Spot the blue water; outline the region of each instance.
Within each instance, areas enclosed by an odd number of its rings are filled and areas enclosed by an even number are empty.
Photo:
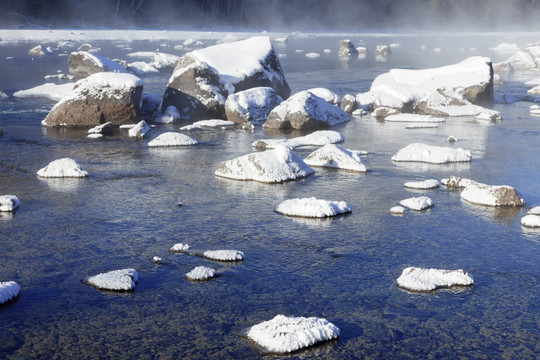
[[[149,149],[147,139],[136,142],[120,131],[102,140],[88,140],[84,130],[42,128],[40,123],[55,102],[39,98],[23,99],[9,96],[0,101],[0,193],[17,195],[22,205],[13,215],[0,218],[0,281],[18,281],[22,292],[16,301],[0,306],[0,358],[17,359],[47,358],[236,359],[274,358],[263,354],[244,335],[248,327],[279,315],[324,317],[342,330],[339,339],[283,357],[295,359],[419,358],[532,359],[540,357],[540,233],[524,229],[519,221],[529,207],[540,205],[540,158],[536,154],[540,140],[540,118],[529,116],[529,102],[493,105],[504,116],[501,122],[487,123],[468,118],[452,118],[435,129],[406,130],[403,124],[381,122],[364,115],[334,128],[345,136],[344,148],[370,151],[363,159],[369,171],[365,175],[324,168],[304,180],[271,185],[218,178],[213,175],[219,163],[253,151],[251,143],[262,138],[304,135],[267,133],[258,127],[253,131],[217,129],[190,133],[201,144],[183,149]],[[293,38],[287,45],[275,44],[293,92],[313,87],[327,87],[340,95],[367,91],[375,76],[393,67],[420,68],[454,63],[472,55],[486,55],[502,61],[487,49],[507,39],[501,33],[482,37],[437,36],[381,37],[359,36],[352,41],[372,49],[376,43],[400,43],[387,63],[377,62],[371,57],[343,62],[336,56],[338,37]],[[417,179],[440,178],[456,175],[495,185],[512,185],[528,205],[522,209],[495,209],[472,205],[461,200],[458,192],[443,188],[422,192],[404,189],[403,183]],[[8,94],[45,83],[43,76],[67,69],[67,58],[55,55],[32,59],[25,54],[35,43],[1,44],[0,90]],[[406,266],[464,269],[474,277],[474,286],[417,294],[399,289],[394,282]],[[324,220],[287,218],[271,211],[275,203],[288,198],[313,196],[330,200],[344,200],[354,208],[350,215]],[[469,164],[439,165],[394,163],[389,159],[396,151],[412,142],[471,149],[474,160]],[[135,292],[121,294],[98,291],[80,282],[85,276],[133,266],[140,274]],[[45,180],[37,178],[36,171],[62,156],[74,158],[91,174],[86,180]],[[177,242],[187,243],[197,250],[236,249],[245,252],[245,261],[231,264],[167,252]],[[387,211],[402,199],[423,194],[432,198],[436,206],[425,212],[393,216]],[[503,85],[496,86],[495,92],[523,95],[529,87],[522,83],[539,75],[535,73],[503,75]],[[219,276],[209,282],[191,283],[182,276],[199,264],[215,268]],[[103,57],[126,57],[118,41],[94,41]],[[145,91],[162,94],[170,73],[145,77]],[[143,41],[130,43],[131,51],[154,50],[163,43]],[[155,126],[152,136],[179,128],[180,124]],[[321,53],[321,58],[309,59],[295,49]],[[441,53],[420,50],[420,45],[441,48]],[[445,141],[450,134],[460,139],[453,146]],[[153,256],[163,257],[163,265],[150,263]],[[182,54],[170,45],[161,51]],[[312,148],[296,150],[304,158]]]

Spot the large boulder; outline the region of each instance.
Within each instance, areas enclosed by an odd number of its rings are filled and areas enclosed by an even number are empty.
[[[269,113],[267,120],[262,127],[273,129],[285,130],[289,129],[310,130],[325,128],[345,122],[350,120],[348,114],[337,106],[330,104],[323,99],[308,91],[303,91],[293,95],[287,100],[283,102]]]
[[[122,65],[114,61],[91,53],[86,51],[76,51],[78,52],[73,52],[69,55],[68,59],[69,73],[77,77],[83,78],[96,73],[103,72],[128,73],[127,69]]]
[[[237,123],[261,123],[265,121],[270,111],[280,104],[282,101],[281,97],[276,94],[273,88],[267,87],[258,87],[238,92],[230,95],[229,95],[225,103],[225,111],[227,120]]]
[[[62,126],[73,127],[93,127],[110,121],[114,126],[133,123],[138,120],[140,103],[143,86],[143,81],[132,74],[97,73],[78,81],[71,92],[57,103],[42,122],[42,125],[50,127]]]
[[[272,87],[281,98],[287,98],[290,94],[290,89],[285,77],[278,58],[268,37],[253,37],[245,40],[229,43],[215,45],[188,53],[180,59],[169,81],[162,103],[162,111],[172,105],[176,107],[184,118],[198,119],[215,117],[220,118],[225,116],[224,106],[225,100],[229,94],[257,87]]]

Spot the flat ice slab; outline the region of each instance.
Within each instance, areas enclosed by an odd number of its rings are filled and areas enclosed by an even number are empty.
[[[186,274],[186,278],[189,280],[196,281],[201,281],[208,280],[214,278],[216,274],[214,269],[204,266],[198,266]]]
[[[422,162],[436,164],[443,164],[457,162],[470,162],[472,157],[470,151],[460,148],[454,149],[454,148],[434,146],[418,143],[413,143],[398,151],[392,158],[393,161],[400,162]]]
[[[160,135],[148,143],[148,147],[166,147],[185,146],[194,145],[198,144],[198,141],[184,134],[173,132],[167,132]]]
[[[82,169],[80,165],[74,160],[70,158],[61,158],[53,161],[43,168],[37,171],[37,176],[45,178],[60,178],[69,177],[78,178],[87,177],[88,173]]]
[[[12,300],[18,296],[20,291],[20,286],[14,281],[10,281],[6,282],[0,282],[0,304],[3,304],[11,300]]]
[[[401,201],[400,200],[400,205],[409,209],[417,211],[421,211],[429,208],[433,206],[434,205],[433,200],[426,196],[422,196],[420,197],[416,197],[405,199]]]
[[[345,138],[340,133],[332,130],[320,130],[307,135],[290,139],[272,139],[258,140],[252,144],[253,147],[261,149],[272,149],[280,146],[284,146],[292,148],[296,148],[302,146],[321,146],[343,142]]]
[[[278,203],[274,206],[274,211],[283,215],[292,216],[316,218],[321,218],[335,216],[340,214],[352,212],[352,208],[344,201],[331,201],[319,199],[312,197],[310,198],[298,198],[285,200]]]
[[[224,261],[239,261],[244,259],[244,254],[242,251],[236,250],[210,250],[203,253],[203,257],[213,260]]]
[[[360,157],[361,152],[359,151],[346,149],[334,144],[328,144],[308,155],[304,160],[305,163],[311,166],[328,167],[360,172],[366,172],[367,170]]]
[[[133,269],[130,268],[126,269],[116,270],[104,273],[89,277],[85,281],[87,284],[103,290],[126,291],[133,290],[138,280],[138,273]]]
[[[311,346],[319,342],[326,341],[339,337],[340,331],[338,327],[324,319],[313,317],[308,318],[302,317],[287,317],[283,315],[278,315],[272,319],[253,326],[249,329],[247,336],[268,352],[273,353],[289,353],[307,347]]]
[[[434,189],[439,187],[440,186],[440,182],[438,180],[434,179],[427,179],[429,180],[414,182],[405,182],[404,187],[412,189],[425,190]]]
[[[20,204],[20,202],[17,196],[11,195],[0,195],[0,212],[10,212],[15,210]]]
[[[439,288],[455,286],[468,286],[473,284],[474,280],[468,273],[460,269],[456,270],[424,269],[424,268],[409,267],[404,269],[401,275],[397,280],[397,283],[399,287],[412,291],[418,291],[420,292],[431,291]]]

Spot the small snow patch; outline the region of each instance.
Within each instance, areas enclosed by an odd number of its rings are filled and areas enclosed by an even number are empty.
[[[87,284],[103,290],[126,291],[132,290],[135,288],[135,284],[138,280],[138,273],[133,269],[123,269],[119,270],[116,270],[105,273],[101,273],[97,275],[89,277],[85,280]]]
[[[283,215],[292,216],[316,218],[321,218],[335,216],[340,214],[352,212],[352,208],[344,201],[331,201],[319,199],[312,197],[310,198],[298,198],[285,200],[278,203],[274,206],[274,211]]]
[[[194,145],[198,144],[198,141],[186,135],[174,132],[167,132],[160,135],[148,143],[148,147],[163,147],[184,146]]]
[[[473,285],[474,279],[466,272],[462,270],[451,270],[429,269],[409,267],[404,269],[401,275],[397,280],[398,286],[411,291],[431,291],[438,288],[456,286],[456,285],[465,286]]]
[[[523,217],[522,217],[520,222],[522,226],[530,228],[540,228],[540,215],[529,214]]]

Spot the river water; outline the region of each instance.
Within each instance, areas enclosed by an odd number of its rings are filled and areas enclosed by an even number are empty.
[[[17,359],[49,358],[230,359],[274,358],[260,352],[245,336],[246,328],[279,315],[324,317],[342,330],[339,339],[283,357],[295,359],[419,358],[534,359],[540,355],[540,233],[521,228],[520,219],[529,207],[540,205],[540,156],[540,119],[529,115],[530,101],[494,105],[504,120],[492,123],[466,118],[451,118],[437,128],[406,130],[404,124],[380,122],[366,115],[332,128],[345,136],[344,148],[369,151],[363,160],[369,170],[365,175],[324,168],[306,179],[272,185],[219,178],[213,175],[219,163],[254,151],[250,144],[262,138],[299,136],[304,133],[267,133],[258,126],[253,132],[220,128],[190,133],[201,144],[183,149],[149,149],[147,140],[131,140],[121,131],[101,140],[87,140],[85,130],[41,128],[40,123],[55,103],[43,98],[8,98],[0,100],[0,194],[16,194],[22,203],[17,212],[0,218],[0,281],[14,280],[22,287],[19,299],[0,307],[0,358]],[[439,35],[351,35],[352,42],[371,50],[366,59],[340,60],[337,54],[339,36],[320,35],[292,37],[287,44],[274,43],[293,92],[323,86],[341,95],[367,91],[375,76],[392,68],[424,68],[454,63],[473,55],[491,56],[495,62],[507,58],[488,50],[503,41],[523,43],[540,40],[498,33],[481,36]],[[1,43],[0,90],[8,94],[45,83],[44,75],[67,71],[67,57],[55,54],[33,59],[25,53],[38,43],[30,41]],[[456,175],[495,185],[512,185],[527,202],[526,209],[493,209],[462,202],[457,190],[408,191],[402,184],[408,181],[446,177]],[[404,268],[410,266],[466,270],[475,278],[474,286],[418,294],[401,290],[395,283]],[[287,218],[272,211],[274,204],[283,199],[313,196],[330,200],[344,200],[354,209],[350,215],[324,220]],[[471,149],[472,163],[447,165],[394,163],[389,159],[399,149],[414,142]],[[86,276],[130,266],[140,272],[136,290],[129,293],[100,292],[80,282]],[[173,49],[181,40],[147,41],[99,38],[91,43],[102,48],[100,56],[126,58],[127,52],[159,50],[180,55],[185,51]],[[42,180],[35,173],[51,161],[63,157],[75,158],[90,175],[86,180]],[[167,252],[178,241],[199,250],[236,249],[245,252],[245,261],[231,264]],[[422,195],[432,198],[436,206],[425,212],[393,216],[387,211],[402,199]],[[540,75],[532,72],[503,75],[503,84],[495,87],[496,94],[524,95],[529,87],[522,83]],[[188,282],[183,275],[200,264],[215,268],[219,277],[203,283]],[[162,94],[170,74],[145,76],[145,91]],[[388,62],[378,62],[372,57],[375,44],[395,44]],[[177,131],[181,124],[155,126],[153,136],[166,131]],[[152,256],[162,256],[163,265],[152,264]],[[445,140],[451,135],[460,139],[453,146]],[[314,148],[296,150],[304,158]],[[307,52],[318,52],[319,58],[306,58]]]

